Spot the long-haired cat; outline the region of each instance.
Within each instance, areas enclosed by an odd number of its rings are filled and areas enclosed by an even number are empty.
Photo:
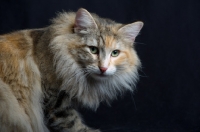
[[[45,28],[39,29],[23,30],[0,36],[0,132],[47,132],[51,131],[74,132],[95,132],[100,131],[91,129],[83,124],[79,115],[75,108],[77,104],[94,109],[98,107],[100,102],[105,101],[108,103],[118,95],[128,90],[132,91],[137,80],[138,76],[137,68],[141,65],[133,44],[136,38],[143,25],[142,21],[124,25],[108,19],[101,18],[94,14],[90,14],[87,10],[81,8],[76,13],[72,12],[59,14],[53,21],[51,25]]]

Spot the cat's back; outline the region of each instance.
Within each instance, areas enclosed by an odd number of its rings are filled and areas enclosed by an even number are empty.
[[[40,32],[43,30],[36,29],[32,29],[30,30],[22,30],[14,32],[8,34],[0,35],[0,79],[3,79],[6,83],[10,84],[10,82],[14,83],[13,79],[18,80],[18,84],[24,85],[27,82],[25,78],[29,78],[32,76],[33,72],[39,76],[39,70],[37,65],[35,61],[34,52],[34,43],[36,38],[33,37],[33,34],[36,34],[38,37],[38,32]]]
[[[32,50],[33,44],[32,45],[32,40],[30,34],[30,32],[33,30],[21,30],[23,31],[18,31],[11,33],[3,35],[0,35],[0,59],[7,59],[7,57],[12,57],[12,56],[16,57],[20,57],[21,58],[25,57],[30,50]]]

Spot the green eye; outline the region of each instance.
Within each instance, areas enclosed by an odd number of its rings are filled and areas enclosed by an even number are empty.
[[[92,46],[88,47],[90,48],[90,52],[93,54],[98,54],[98,52],[99,52],[97,47]]]
[[[111,56],[113,57],[117,57],[119,55],[120,51],[118,50],[114,50],[113,52],[112,50]]]

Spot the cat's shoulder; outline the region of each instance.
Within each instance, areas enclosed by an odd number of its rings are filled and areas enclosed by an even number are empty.
[[[18,51],[16,50],[20,51],[20,50],[22,51],[27,50],[31,48],[35,40],[36,39],[37,39],[43,34],[44,30],[45,29],[30,29],[26,30],[22,30],[16,31],[9,33],[1,35],[0,36],[0,51],[1,53],[5,52],[8,53],[14,51]]]

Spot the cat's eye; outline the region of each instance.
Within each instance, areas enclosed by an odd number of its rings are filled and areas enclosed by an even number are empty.
[[[114,50],[113,52],[112,50],[111,56],[113,57],[117,57],[119,55],[120,51],[118,50]]]
[[[91,53],[94,54],[98,54],[99,52],[97,47],[93,46],[89,46],[90,50]]]

